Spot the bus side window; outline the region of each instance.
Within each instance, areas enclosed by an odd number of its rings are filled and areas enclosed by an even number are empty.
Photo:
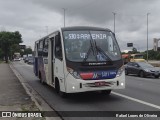
[[[61,43],[60,34],[59,34],[55,36],[55,57],[61,60],[62,60],[62,47]]]
[[[34,50],[34,56],[37,57],[38,55],[37,56],[38,50],[38,46],[37,48],[38,44],[39,43],[35,43]]]
[[[41,41],[39,42],[38,51],[38,56],[42,56],[42,55],[43,51],[42,53],[43,47],[43,41]]]
[[[44,57],[48,57],[48,45],[49,39],[45,39],[43,45],[44,43],[43,51],[43,55]]]

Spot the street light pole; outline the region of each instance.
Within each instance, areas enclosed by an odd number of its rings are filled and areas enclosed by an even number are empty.
[[[115,32],[115,17],[116,13],[114,12],[112,12],[114,16],[114,34]]]
[[[148,61],[148,15],[151,13],[147,13],[147,63]]]
[[[61,8],[64,10],[64,28],[65,26],[65,13],[66,9],[65,8]]]

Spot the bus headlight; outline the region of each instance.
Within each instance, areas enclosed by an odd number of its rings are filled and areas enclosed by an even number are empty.
[[[77,79],[81,79],[81,78],[78,72],[73,70],[72,68],[67,67],[67,71],[75,78]]]
[[[116,77],[120,77],[124,71],[124,70],[125,69],[123,65],[122,67],[120,67],[117,73]]]

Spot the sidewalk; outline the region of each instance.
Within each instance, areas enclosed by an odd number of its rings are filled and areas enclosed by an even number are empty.
[[[15,76],[13,72],[10,68],[9,64],[4,63],[0,63],[0,111],[39,111],[39,110],[35,104],[31,99],[30,97],[26,92],[16,76]],[[0,118],[0,120],[19,120],[44,120],[44,118]]]
[[[160,67],[160,61],[156,60],[150,60],[147,62],[156,67]]]

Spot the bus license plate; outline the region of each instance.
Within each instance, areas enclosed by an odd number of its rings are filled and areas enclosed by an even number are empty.
[[[105,86],[106,84],[106,82],[95,82],[95,86]]]

